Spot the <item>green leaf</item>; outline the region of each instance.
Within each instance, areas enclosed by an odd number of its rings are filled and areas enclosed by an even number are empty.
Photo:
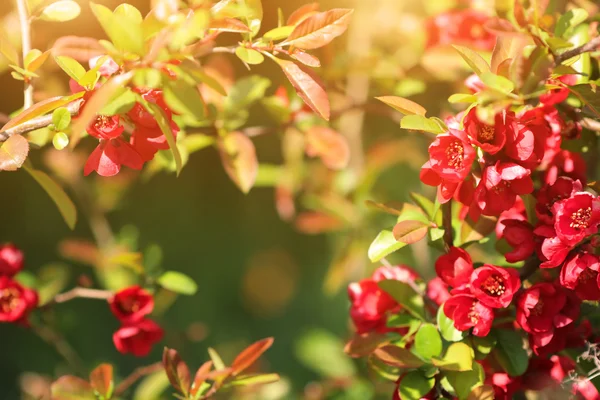
[[[56,56],[55,61],[66,74],[73,79],[78,82],[82,79],[86,72],[85,68],[78,62],[72,58],[67,56]]]
[[[262,0],[244,0],[245,5],[249,8],[245,16],[248,23],[248,27],[252,30],[251,38],[256,35],[260,29],[263,17],[263,13]]]
[[[141,55],[144,53],[144,39],[141,21],[138,17],[138,14],[132,11],[133,6],[124,7],[119,10],[119,6],[114,14],[108,8],[102,5],[90,2],[90,6],[94,14],[104,30],[117,49],[126,51]]]
[[[483,384],[485,378],[485,374],[481,365],[473,361],[471,370],[462,372],[454,371],[446,371],[444,374],[453,388],[459,400],[466,400],[473,389]]]
[[[74,204],[61,187],[51,178],[45,173],[35,169],[27,164],[23,164],[25,169],[47,193],[57,206],[60,212],[70,229],[74,229],[77,219],[77,211]]]
[[[477,96],[470,94],[453,94],[448,98],[448,102],[452,104],[461,103],[473,103],[477,102]]]
[[[51,4],[45,7],[40,14],[39,18],[46,21],[50,21],[63,22],[72,20],[79,16],[81,9],[79,5],[75,1],[71,0],[62,0]]]
[[[133,91],[128,87],[123,87],[116,92],[108,102],[98,113],[104,115],[109,115],[124,114],[131,110],[135,104],[137,100],[137,98]]]
[[[398,242],[395,238],[393,232],[388,230],[382,230],[373,241],[370,246],[368,250],[368,256],[371,262],[376,262],[380,260],[390,254],[406,246],[407,244],[402,242]]]
[[[495,358],[506,372],[511,376],[520,376],[528,369],[529,357],[527,351],[524,346],[523,338],[519,332],[512,330],[499,330],[501,329],[495,331],[497,339],[497,344],[494,353]]]
[[[248,64],[253,65],[261,64],[264,60],[264,56],[260,52],[256,50],[243,47],[238,47],[235,52],[235,53],[239,59]]]
[[[401,305],[411,314],[417,318],[425,321],[425,315],[423,298],[417,293],[407,284],[397,280],[390,279],[388,280],[383,280],[378,282],[378,286],[392,297],[397,302]]]
[[[194,85],[190,85],[182,80],[172,81],[170,80],[165,82],[163,89],[164,98],[167,104],[171,109],[180,114],[188,115],[199,121],[205,119],[205,111],[204,102],[196,86]]]
[[[299,361],[307,367],[324,377],[333,378],[349,378],[355,376],[356,370],[354,363],[343,353],[344,344],[338,337],[327,331],[320,329],[312,329],[301,336],[294,346],[295,354]]]
[[[96,393],[100,395],[102,399],[110,399],[112,395],[114,389],[113,370],[113,366],[109,364],[101,364],[93,370],[90,374],[90,382],[92,387]]]
[[[408,373],[402,377],[398,390],[401,400],[420,400],[432,390],[435,384],[435,377],[425,377],[421,371],[414,371]]]
[[[198,288],[196,283],[193,279],[186,275],[182,273],[175,271],[167,271],[160,276],[157,280],[157,283],[164,288],[176,293],[187,295],[194,295],[197,291]]]
[[[235,114],[238,110],[247,108],[259,99],[263,98],[266,91],[271,84],[270,80],[256,75],[252,75],[238,80],[230,90],[225,100],[224,105],[226,111],[228,115]]]
[[[406,327],[410,326],[411,322],[415,321],[414,317],[409,314],[401,313],[403,314],[394,314],[388,317],[386,324],[387,327],[394,328],[399,328]]]
[[[416,115],[425,116],[426,112],[426,109],[420,105],[410,100],[401,97],[391,96],[384,96],[375,98],[398,111],[406,115]]]
[[[454,321],[446,316],[443,310],[444,306],[443,303],[439,308],[437,314],[437,323],[441,333],[442,337],[446,340],[452,342],[457,342],[461,340],[466,336],[466,332],[458,330],[454,326]]]
[[[163,370],[162,370],[143,378],[138,386],[135,389],[132,399],[135,400],[152,400],[159,399],[161,394],[166,391],[166,389],[170,387],[170,383],[167,376]]]
[[[490,71],[490,67],[486,61],[476,52],[466,47],[457,45],[452,45],[455,49],[469,66],[477,75],[481,77],[485,73]]]
[[[433,133],[438,134],[444,133],[448,131],[448,129],[444,122],[438,118],[433,117],[429,118],[419,115],[407,115],[401,119],[401,128],[404,129],[415,130]]]
[[[70,111],[63,107],[55,109],[52,115],[52,123],[56,131],[62,131],[66,129],[70,124],[71,120],[71,116]]]
[[[209,356],[213,363],[215,368],[215,370],[222,370],[226,368],[225,364],[222,359],[218,353],[215,349],[209,347],[208,350]]]
[[[166,138],[175,161],[177,176],[180,173],[183,166],[181,155],[177,146],[175,140],[169,121],[165,113],[158,105],[144,101],[143,104],[150,114],[154,117]]]
[[[585,9],[579,8],[574,8],[564,13],[558,20],[555,27],[555,36],[560,37],[567,37],[566,33],[568,33],[575,27],[583,22],[588,18],[589,14]]]
[[[69,145],[69,137],[63,132],[57,132],[53,137],[52,141],[54,148],[58,150],[62,150]]]
[[[585,106],[597,117],[595,118],[600,118],[600,93],[598,93],[596,85],[584,84],[579,84],[581,85],[570,86],[569,89],[576,97],[580,99]]]
[[[438,357],[442,351],[442,340],[437,328],[432,323],[422,324],[415,336],[414,350],[417,354],[425,359],[429,359],[433,357]]]
[[[291,34],[295,27],[293,26],[280,26],[280,27],[272,29],[264,34],[263,39],[267,41],[278,41],[286,38]]]
[[[373,351],[374,356],[385,363],[399,368],[418,368],[424,365],[426,363],[409,350],[398,346],[391,345],[387,345],[382,347],[378,348]]]
[[[474,352],[472,348],[466,344],[461,342],[457,342],[450,345],[447,350],[446,353],[442,359],[433,359],[432,364],[445,370],[458,371],[471,371],[474,357]]]
[[[230,385],[235,386],[250,386],[260,384],[264,384],[273,383],[279,381],[280,377],[277,373],[270,373],[268,374],[259,374],[245,375],[239,376],[229,383]]]
[[[493,89],[505,94],[511,93],[515,89],[514,85],[512,81],[502,76],[495,74],[491,72],[485,72],[480,77],[482,81],[488,88]]]
[[[473,347],[475,351],[475,357],[479,360],[484,359],[490,354],[497,344],[497,340],[495,335],[493,331],[484,337],[473,336],[472,341]]]

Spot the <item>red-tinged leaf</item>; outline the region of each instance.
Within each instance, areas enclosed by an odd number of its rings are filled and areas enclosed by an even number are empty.
[[[336,131],[330,128],[319,126],[313,126],[306,131],[306,151],[309,156],[314,157],[318,156],[328,168],[335,170],[340,170],[345,168],[348,164],[350,157],[350,150],[346,138]]]
[[[233,371],[233,375],[236,375],[243,371],[249,367],[267,350],[272,346],[274,340],[271,336],[270,338],[266,338],[256,342],[249,346],[244,350],[236,357],[232,363],[231,367]]]
[[[32,119],[50,112],[58,108],[66,105],[80,98],[84,95],[84,91],[70,96],[50,98],[37,103],[23,111],[13,118],[0,129],[0,133],[8,129],[21,124]]]
[[[90,382],[93,389],[101,396],[106,399],[109,399],[112,395],[113,390],[114,386],[113,377],[113,366],[109,364],[101,364],[93,370],[90,374]]]
[[[406,115],[418,115],[425,116],[426,112],[426,109],[420,105],[410,100],[401,97],[393,96],[384,96],[375,98],[398,111]]]
[[[480,76],[487,72],[490,72],[490,68],[488,64],[479,54],[472,50],[466,47],[457,45],[453,45],[456,51],[460,54],[463,59],[476,74]]]
[[[195,398],[199,390],[207,379],[213,366],[213,361],[206,361],[197,371],[194,378],[190,391],[190,395]]]
[[[80,378],[73,376],[63,376],[51,384],[51,396],[52,400],[95,400],[96,398],[92,386],[86,381]]]
[[[354,10],[350,9],[333,9],[328,11],[315,14],[307,18],[298,25],[283,44],[288,45],[303,49],[315,49],[328,44],[335,38],[343,34],[349,25],[351,16]]]
[[[491,61],[491,72],[498,74],[500,64],[509,59],[514,59],[520,53],[527,42],[526,38],[515,36],[498,36],[493,51]]]
[[[276,382],[280,380],[280,376],[274,372],[270,374],[255,374],[239,376],[231,382],[231,385],[236,386],[248,386],[266,384],[272,383]]]
[[[307,68],[290,61],[277,59],[277,62],[283,70],[284,73],[295,89],[297,93],[303,100],[313,111],[326,120],[330,119],[330,105],[328,97],[321,79],[311,70]]]
[[[296,229],[305,234],[320,234],[330,232],[337,231],[344,227],[344,223],[340,219],[328,214],[316,211],[307,211],[299,214],[296,219],[295,222]]]
[[[466,400],[493,400],[495,397],[495,392],[493,386],[485,384],[485,385],[479,386],[473,389],[468,396]]]
[[[497,223],[497,218],[493,217],[483,216],[479,216],[477,223],[473,222],[470,218],[466,220],[461,226],[461,239],[463,243],[480,240],[493,232]]]
[[[429,226],[421,221],[411,220],[399,221],[394,227],[393,233],[396,240],[407,244],[411,244],[417,242],[421,240],[426,236]]]
[[[34,60],[33,60],[29,62],[26,69],[27,71],[34,72],[39,69],[48,58],[50,54],[49,50],[37,56]]]
[[[82,133],[86,130],[89,124],[93,121],[97,114],[109,101],[116,92],[123,87],[126,86],[133,76],[132,71],[124,74],[114,76],[108,80],[98,89],[94,93],[86,103],[82,111],[74,121],[72,125],[72,134],[70,143],[70,147],[74,148],[78,142]]]
[[[378,348],[388,343],[389,339],[387,335],[374,332],[371,332],[360,335],[356,334],[345,344],[344,352],[353,358],[364,357],[374,352]]]
[[[225,32],[244,33],[251,32],[251,29],[241,21],[237,19],[231,18],[225,18],[227,19],[216,20],[211,22],[209,29],[219,32]]]
[[[297,49],[292,53],[290,55],[291,57],[296,60],[307,66],[315,68],[317,68],[321,66],[321,64],[320,60],[316,57],[306,52],[299,49]]]
[[[379,359],[385,363],[400,368],[418,368],[425,364],[425,363],[410,351],[400,347],[392,345],[388,345],[377,349],[372,353]]]
[[[484,29],[491,33],[492,33],[501,37],[520,37],[527,38],[527,35],[517,30],[511,22],[505,19],[499,18],[492,18],[487,21],[484,25]]]
[[[289,17],[287,21],[286,25],[291,26],[297,25],[303,21],[307,18],[317,13],[319,8],[319,3],[315,2],[316,3],[310,3],[302,6],[292,13]]]
[[[389,214],[399,216],[402,214],[402,210],[401,210],[403,205],[401,203],[399,209],[390,206],[382,203],[378,203],[370,200],[368,200],[364,203],[368,206],[372,208],[380,210]]]
[[[248,193],[255,183],[258,172],[258,162],[255,147],[252,141],[247,136],[240,132],[232,132],[219,140],[218,145],[219,150],[224,168],[226,172],[233,181],[244,193]]]
[[[29,143],[22,135],[13,135],[0,146],[0,171],[15,171],[21,167],[26,160],[29,150]]]
[[[62,56],[68,56],[80,62],[86,62],[92,58],[104,55],[106,51],[99,42],[98,39],[90,37],[68,36],[64,36],[57,39],[54,43],[51,50],[53,57]]]
[[[188,395],[190,384],[190,374],[189,369],[185,362],[181,358],[176,350],[167,348],[165,347],[163,354],[162,361],[165,371],[170,382],[174,389],[185,396]]]

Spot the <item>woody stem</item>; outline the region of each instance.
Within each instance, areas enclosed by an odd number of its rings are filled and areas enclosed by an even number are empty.
[[[26,0],[16,0],[17,10],[20,24],[22,48],[23,60],[23,68],[25,68],[24,61],[26,56],[31,50],[31,34],[29,14]],[[33,87],[30,81],[30,77],[24,76],[24,109],[30,108],[33,104]]]
[[[112,297],[112,292],[105,290],[93,289],[78,287],[76,287],[68,291],[57,295],[56,295],[52,301],[52,302],[57,304],[67,302],[76,298],[85,298],[92,299],[107,300]]]
[[[146,366],[138,368],[135,370],[124,380],[117,386],[114,392],[114,395],[117,396],[121,395],[128,389],[137,381],[141,378],[145,376],[159,371],[163,369],[163,365],[162,362],[156,362],[156,363]]]
[[[446,203],[442,204],[441,208],[442,214],[442,221],[444,232],[443,238],[444,242],[444,246],[447,252],[453,246],[453,242],[454,238],[453,239],[452,216],[452,199]]]
[[[591,52],[597,50],[600,46],[600,36],[599,36],[582,45],[567,51],[555,57],[555,64],[558,65],[562,64],[565,61],[576,56],[587,52]]]

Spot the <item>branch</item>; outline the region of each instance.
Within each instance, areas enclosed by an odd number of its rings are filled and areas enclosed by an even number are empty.
[[[441,208],[442,212],[443,223],[444,235],[443,237],[445,250],[448,251],[453,245],[454,237],[453,239],[452,216],[452,200],[450,200],[446,203],[442,204]]]
[[[43,325],[32,325],[31,327],[32,331],[48,344],[54,348],[75,370],[84,371],[83,363],[81,359],[68,342],[59,333],[47,326]]]
[[[21,34],[23,60],[23,64],[27,55],[31,50],[31,39],[30,20],[26,0],[16,0],[16,2],[19,19]],[[33,87],[31,84],[30,79],[26,75],[24,78],[24,109],[30,108],[33,104]]]
[[[533,275],[538,269],[540,264],[540,262],[538,258],[534,256],[535,257],[532,257],[527,260],[522,268],[520,268],[519,273],[521,281],[523,281],[527,279]]]
[[[67,302],[76,298],[85,298],[92,299],[107,300],[113,296],[112,292],[105,290],[93,289],[78,287],[76,287],[68,291],[57,295],[56,295],[52,301],[49,304],[53,303],[56,304]]]
[[[52,114],[48,114],[31,119],[4,131],[0,132],[0,143],[5,141],[12,136],[16,134],[23,134],[42,128],[49,126],[52,122]],[[73,116],[78,114],[83,100],[79,100],[68,104],[65,108],[69,111],[69,113]]]
[[[152,373],[157,372],[163,369],[163,365],[161,361],[153,364],[146,366],[138,368],[132,372],[129,376],[118,385],[114,391],[114,396],[118,397],[121,395],[138,380],[143,377]]]
[[[555,64],[558,65],[562,64],[563,62],[581,54],[588,52],[596,51],[600,46],[600,36],[598,36],[583,45],[567,51],[559,55],[555,56]]]

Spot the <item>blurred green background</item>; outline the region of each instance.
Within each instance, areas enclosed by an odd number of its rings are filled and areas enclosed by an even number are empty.
[[[185,272],[199,284],[199,292],[191,297],[180,296],[171,308],[157,320],[166,330],[165,340],[145,359],[118,354],[110,337],[119,325],[103,301],[80,299],[56,306],[56,322],[89,369],[102,362],[114,363],[118,377],[127,376],[135,367],[159,361],[163,344],[176,348],[193,369],[208,358],[207,347],[214,346],[228,362],[247,344],[268,336],[275,336],[275,343],[262,360],[261,370],[280,373],[285,380],[255,398],[294,398],[322,376],[347,376],[353,374],[354,363],[341,354],[341,346],[349,334],[348,304],[345,289],[331,295],[323,293],[323,282],[333,256],[327,235],[306,236],[297,232],[292,225],[280,220],[275,209],[273,189],[255,188],[246,197],[230,181],[224,172],[217,152],[211,149],[193,155],[180,176],[160,174],[145,182],[135,181],[118,209],[107,217],[115,231],[137,232],[139,248],[157,243],[163,250],[162,268]],[[68,230],[50,199],[26,172],[0,173],[0,242],[12,241],[25,252],[27,269],[35,272],[41,266],[58,261],[72,265],[71,286],[83,275],[93,276],[92,269],[60,259],[57,246],[65,238],[92,238],[86,222],[81,216],[74,233]],[[0,400],[20,399],[19,380],[24,372],[30,371],[52,378],[65,373],[65,364],[55,350],[27,329],[7,324],[0,324],[0,333],[3,343],[0,359]],[[87,0],[81,0],[83,14],[73,22],[60,24],[36,23],[33,40],[35,48],[46,49],[58,37],[70,34],[101,37],[99,26],[91,16]],[[418,174],[403,165],[388,171],[384,178],[389,183],[383,197],[406,201],[408,191],[419,190]],[[22,105],[21,84],[5,73],[0,78],[3,94],[0,98],[0,112],[9,113]],[[288,15],[305,2],[301,0],[263,0],[265,12],[264,26],[276,26],[278,6]],[[259,161],[280,162],[278,139],[272,135],[256,139]],[[373,131],[397,134],[397,124],[380,117],[373,117],[368,123]],[[253,72],[273,78],[272,92],[283,79],[282,73],[267,65],[260,65]],[[336,7],[355,7],[355,1],[321,1],[321,9]],[[359,381],[353,398],[364,400],[373,396]],[[147,13],[149,4],[147,0],[128,1]],[[5,15],[11,10],[11,0],[0,3],[0,15]],[[42,165],[39,153],[33,152],[32,159],[35,165]],[[98,1],[112,8],[121,1]],[[407,249],[396,259],[412,259]],[[438,86],[436,98],[445,90]],[[336,45],[343,51],[344,41]]]

